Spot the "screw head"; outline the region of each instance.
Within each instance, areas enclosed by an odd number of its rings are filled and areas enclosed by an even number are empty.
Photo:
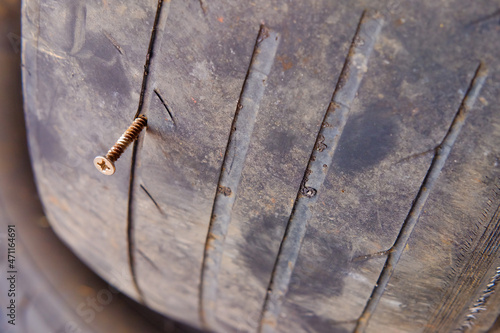
[[[106,175],[113,175],[116,169],[115,168],[114,163],[105,157],[101,156],[97,156],[94,160],[94,166],[102,173]]]

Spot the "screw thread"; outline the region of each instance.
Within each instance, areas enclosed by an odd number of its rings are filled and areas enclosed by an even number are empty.
[[[108,159],[112,162],[115,162],[122,154],[128,146],[138,138],[141,131],[147,124],[147,120],[146,116],[142,115],[137,117],[130,126],[124,133],[117,141],[113,147],[107,152],[106,157]]]

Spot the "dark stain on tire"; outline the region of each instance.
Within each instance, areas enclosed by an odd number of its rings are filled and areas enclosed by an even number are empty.
[[[292,311],[296,314],[295,318],[306,318],[301,323],[301,327],[304,332],[310,332],[321,333],[325,332],[334,333],[348,333],[349,331],[344,328],[336,326],[340,323],[333,320],[323,316],[319,316],[309,310],[305,307],[300,306],[300,304],[294,304],[290,303],[290,312]]]
[[[286,212],[276,212],[276,214],[262,215],[250,218],[248,225],[243,231],[246,242],[239,245],[239,250],[244,259],[244,264],[249,268],[252,273],[263,285],[267,286],[272,269],[276,258],[270,254],[274,253],[277,249],[272,249],[273,240],[282,237],[284,230],[284,226],[280,224],[286,219]]]
[[[366,108],[363,113],[352,117],[348,121],[346,125],[334,158],[334,163],[343,171],[347,173],[354,173],[363,171],[376,165],[382,161],[391,151],[395,145],[397,137],[397,128],[396,117],[388,106],[384,105],[373,105]]]
[[[272,152],[275,156],[279,156],[280,160],[286,160],[286,158],[290,152],[297,140],[295,135],[291,133],[282,131],[275,131],[266,143],[266,147],[268,151]]]
[[[289,294],[313,299],[319,295],[326,296],[338,296],[342,294],[344,287],[343,279],[349,273],[349,260],[350,244],[346,243],[340,244],[330,240],[328,236],[315,228],[309,226],[306,235],[305,241],[292,276],[292,280],[299,281],[299,283],[291,284]],[[335,285],[327,282],[327,281],[336,281]]]
[[[97,93],[105,96],[109,99],[116,99],[119,104],[122,99],[118,96],[128,96],[132,90],[128,79],[125,73],[126,72],[121,59],[122,56],[118,53],[112,43],[106,38],[104,34],[86,33],[85,43],[79,52],[75,54],[86,81],[90,83],[88,85],[94,87]]]

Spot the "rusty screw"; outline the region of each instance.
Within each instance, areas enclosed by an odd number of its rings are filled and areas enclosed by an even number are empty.
[[[106,175],[113,175],[116,169],[114,163],[118,159],[128,146],[138,138],[141,131],[147,124],[147,120],[146,116],[142,115],[137,117],[130,126],[118,140],[112,148],[107,152],[106,156],[99,156],[95,157],[94,162],[94,166],[102,173]]]

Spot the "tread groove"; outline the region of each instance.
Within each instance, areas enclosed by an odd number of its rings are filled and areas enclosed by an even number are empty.
[[[138,283],[135,268],[135,262],[133,253],[135,248],[135,245],[133,241],[133,233],[132,212],[133,190],[135,171],[136,157],[137,153],[138,139],[133,143],[132,150],[131,167],[130,171],[129,186],[128,205],[127,212],[127,237],[128,251],[129,267],[132,279],[133,284],[138,294],[138,301],[144,304],[144,299],[142,291]]]
[[[149,71],[155,72],[156,63],[154,60],[154,52],[155,48],[159,49],[165,28],[170,1],[158,0],[157,12],[156,12],[146,59],[142,84],[138,107],[134,119],[149,109],[152,92],[150,80],[154,79],[154,75],[148,75]],[[138,294],[139,302],[145,303],[144,297],[138,282],[135,266],[134,255],[135,245],[133,239],[133,222],[132,205],[134,197],[135,171],[137,156],[137,148],[142,136],[133,143],[132,152],[129,187],[127,215],[127,238],[129,265],[133,283]]]
[[[262,25],[254,48],[252,58],[236,109],[220,174],[205,245],[201,276],[199,300],[199,309],[202,325],[208,330],[215,330],[216,325],[215,312],[218,284],[218,277],[225,239],[231,218],[232,208],[235,201],[240,180],[259,107],[260,102],[264,94],[265,82],[273,64],[279,42],[279,34],[272,30]]]
[[[488,71],[484,65],[480,64],[477,69],[465,96],[451,124],[447,133],[438,147],[425,177],[394,244],[390,250],[385,264],[369,299],[357,323],[355,330],[356,333],[364,332],[371,316],[375,310],[386,288],[405,247],[417,222],[429,195],[433,188],[442,170],[454,144],[465,122],[467,116],[470,110],[473,106],[486,79]]]
[[[158,63],[155,59],[155,51],[159,51],[161,48],[161,44],[165,31],[166,23],[169,11],[170,4],[170,0],[158,0],[157,10],[151,34],[151,36],[145,63],[139,103],[137,111],[134,117],[137,118],[145,110],[149,110],[151,99],[154,89],[155,80],[157,71],[156,68]]]
[[[288,288],[292,274],[306,230],[307,224],[313,213],[313,207],[317,200],[319,191],[324,181],[349,114],[351,104],[355,97],[360,85],[363,75],[367,70],[367,63],[382,27],[383,20],[380,14],[373,12],[364,12],[361,17],[348,54],[328,108],[326,112],[313,149],[286,228],[275,263],[263,307],[259,327],[259,332],[273,332],[277,324],[282,302]]]

